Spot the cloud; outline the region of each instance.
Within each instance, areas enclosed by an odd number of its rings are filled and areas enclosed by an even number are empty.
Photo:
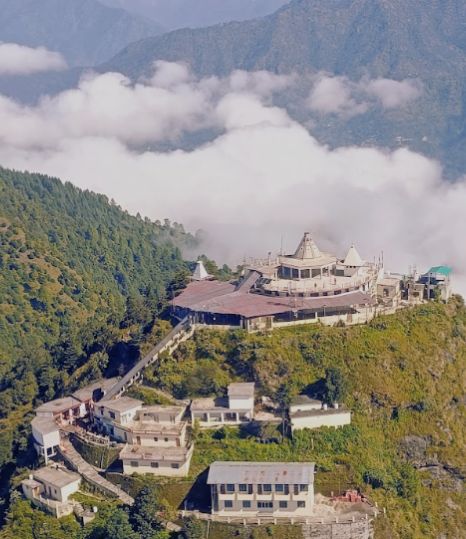
[[[39,72],[50,71],[54,71],[66,69],[67,65],[61,54],[50,51],[43,47],[33,48],[12,43],[0,43],[0,75],[27,75]]]
[[[285,248],[292,251],[304,230],[311,230],[322,248],[342,255],[353,240],[364,257],[371,258],[384,250],[388,270],[403,271],[415,263],[421,271],[429,266],[444,263],[452,264],[456,273],[465,279],[461,291],[466,292],[466,251],[459,248],[466,234],[466,177],[449,184],[444,178],[439,164],[405,148],[391,152],[375,148],[343,147],[332,149],[322,144],[282,109],[273,105],[269,95],[287,81],[242,72],[222,79],[197,79],[188,71],[164,65],[149,82],[130,85],[120,74],[104,75],[83,81],[71,99],[66,92],[33,108],[24,108],[4,98],[0,102],[0,163],[5,166],[43,172],[108,195],[129,210],[157,219],[169,218],[184,223],[191,231],[202,227],[208,234],[203,249],[221,262],[240,263],[244,255],[265,256],[268,251],[278,251],[282,236]],[[155,152],[134,145],[135,141],[152,140],[194,127],[200,117],[201,124],[215,124],[221,131],[212,141],[188,151]],[[40,134],[47,140],[46,146],[40,142]]]
[[[36,107],[26,107],[0,95],[0,142],[8,141],[25,148],[33,147],[52,148],[62,139],[78,139],[82,137],[101,137],[116,138],[126,144],[141,145],[164,141],[176,141],[182,134],[209,128],[224,128],[223,108],[219,103],[231,94],[239,99],[241,95],[252,95],[265,100],[275,91],[283,89],[291,81],[289,77],[260,72],[252,74],[236,72],[223,79],[213,77],[199,80],[194,78],[184,65],[156,62],[153,78],[134,84],[126,77],[118,73],[95,74],[90,72],[81,80],[77,88],[63,92],[53,97],[45,97]]]
[[[318,78],[311,91],[308,100],[308,105],[311,110],[321,113],[328,114],[330,113],[337,114],[351,115],[363,113],[367,110],[367,106],[363,103],[358,103],[352,96],[352,83],[345,77],[335,77],[322,74]]]
[[[399,81],[383,78],[367,81],[369,82],[365,86],[365,91],[370,95],[374,96],[379,99],[384,108],[389,109],[402,107],[411,101],[417,99],[422,93],[422,84],[416,79],[407,79]]]
[[[383,78],[373,79],[363,78],[356,83],[344,76],[334,76],[324,73],[320,73],[313,80],[313,84],[307,101],[308,109],[323,114],[335,114],[348,117],[365,113],[373,103],[374,98],[384,109],[399,108],[418,98],[422,95],[422,83],[417,79],[407,79],[400,81]]]

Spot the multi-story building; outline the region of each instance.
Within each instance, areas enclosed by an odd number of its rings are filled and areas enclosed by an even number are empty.
[[[53,400],[40,405],[35,411],[37,416],[31,422],[34,446],[38,454],[44,457],[46,464],[49,458],[56,455],[60,442],[60,428],[73,424],[78,420],[88,416],[92,411],[98,399],[116,382],[116,378],[99,381],[76,391],[73,395]]]
[[[227,392],[228,396],[225,398],[201,398],[193,400],[190,407],[191,413],[191,419],[193,424],[197,421],[202,428],[213,428],[225,425],[236,425],[251,421],[254,417],[254,383],[233,383],[228,386]]]
[[[312,515],[314,503],[314,463],[242,462],[215,462],[210,466],[207,482],[211,489],[211,508],[213,514],[226,517],[251,517],[270,516],[276,518],[283,517],[287,518]]]
[[[144,406],[142,401],[128,397],[122,397],[114,400],[103,401],[95,409],[94,419],[106,433],[116,440],[126,444],[120,455],[124,473],[151,473],[156,475],[177,476],[188,475],[193,446],[188,444],[187,435],[187,422],[182,420],[186,410],[186,406]]]

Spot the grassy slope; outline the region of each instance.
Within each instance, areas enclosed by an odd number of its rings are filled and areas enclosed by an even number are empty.
[[[201,332],[178,351],[177,360],[168,361],[152,379],[170,390],[191,377],[200,359],[212,366],[211,372],[221,372],[221,385],[232,379],[255,379],[259,392],[274,395],[281,382],[294,394],[323,377],[326,366],[338,366],[348,380],[349,390],[346,403],[354,412],[352,425],[336,431],[329,429],[302,432],[293,442],[267,445],[240,438],[236,431],[229,431],[225,439],[217,440],[205,432],[198,437],[192,471],[197,474],[215,459],[315,460],[321,470],[318,484],[322,490],[335,489],[339,476],[343,482],[359,486],[388,511],[389,519],[379,521],[377,537],[402,537],[411,538],[436,537],[445,532],[448,537],[460,537],[464,530],[465,504],[462,496],[466,442],[464,428],[466,416],[464,407],[466,351],[466,310],[457,298],[448,305],[431,304],[377,319],[368,325],[349,328],[305,327],[277,331],[271,334],[256,334]],[[414,457],[409,436],[417,436],[414,443],[426,441],[427,450]],[[421,471],[419,465],[430,465],[429,471]]]

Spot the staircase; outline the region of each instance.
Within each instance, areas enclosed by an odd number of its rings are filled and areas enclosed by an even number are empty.
[[[72,469],[79,473],[83,478],[103,493],[118,498],[127,505],[131,505],[134,503],[134,499],[117,486],[101,476],[93,466],[84,460],[82,456],[78,453],[66,436],[61,439],[59,450],[62,457]]]

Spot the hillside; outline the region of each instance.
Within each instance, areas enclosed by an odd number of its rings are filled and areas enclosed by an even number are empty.
[[[97,378],[115,362],[117,367],[134,358],[138,350],[137,344],[164,306],[168,289],[175,289],[184,278],[186,270],[179,248],[193,244],[194,238],[186,234],[180,224],[156,223],[129,215],[104,196],[82,191],[67,183],[40,175],[19,173],[0,168],[0,342],[0,477],[0,498],[4,498],[8,477],[6,471],[28,459],[27,426],[23,420],[35,403],[61,395],[65,387]]]
[[[258,393],[287,401],[290,396],[306,390],[311,396],[320,396],[327,368],[337,369],[341,375],[340,389],[345,404],[353,410],[352,425],[338,430],[324,429],[298,432],[293,441],[268,444],[257,443],[255,439],[233,429],[217,434],[198,434],[192,473],[198,473],[215,460],[315,460],[318,466],[317,489],[327,493],[349,486],[358,486],[387,511],[387,518],[377,520],[377,539],[400,537],[413,539],[463,536],[466,513],[464,494],[466,473],[465,462],[466,435],[463,427],[466,421],[465,380],[466,354],[466,310],[461,297],[456,297],[447,305],[433,303],[376,319],[367,325],[346,328],[310,326],[252,335],[241,332],[215,332],[208,330],[197,333],[193,341],[183,344],[175,354],[175,359],[166,361],[156,372],[146,374],[146,383],[172,392],[181,397],[221,393],[229,382],[239,380],[255,381]]]
[[[41,46],[62,53],[70,66],[91,66],[107,60],[131,42],[161,33],[163,28],[153,21],[125,11],[108,7],[95,0],[43,0],[39,2],[34,0],[0,0],[0,41],[16,43],[33,47]]]
[[[402,110],[371,110],[352,118],[313,118],[314,132],[331,145],[348,144],[377,144],[394,148],[398,136],[414,149],[441,159],[452,171],[464,172],[466,168],[466,139],[463,94],[466,77],[465,4],[460,0],[435,0],[431,2],[420,2],[416,0],[294,0],[273,14],[262,19],[218,25],[207,28],[180,30],[131,44],[114,58],[100,67],[102,71],[117,70],[135,78],[150,72],[154,59],[186,62],[200,75],[225,75],[235,69],[253,70],[264,69],[280,73],[296,72],[302,74],[322,70],[358,81],[363,77],[396,79],[419,78],[424,86],[423,96]],[[298,104],[309,90],[309,82],[304,79],[297,91],[290,93],[286,104],[294,116],[303,121],[309,120],[310,112]]]
[[[272,12],[288,2],[288,0],[101,0],[104,4],[114,7],[119,7],[155,20],[168,29],[175,29],[185,27],[201,27],[226,22],[250,19],[263,16]]]

